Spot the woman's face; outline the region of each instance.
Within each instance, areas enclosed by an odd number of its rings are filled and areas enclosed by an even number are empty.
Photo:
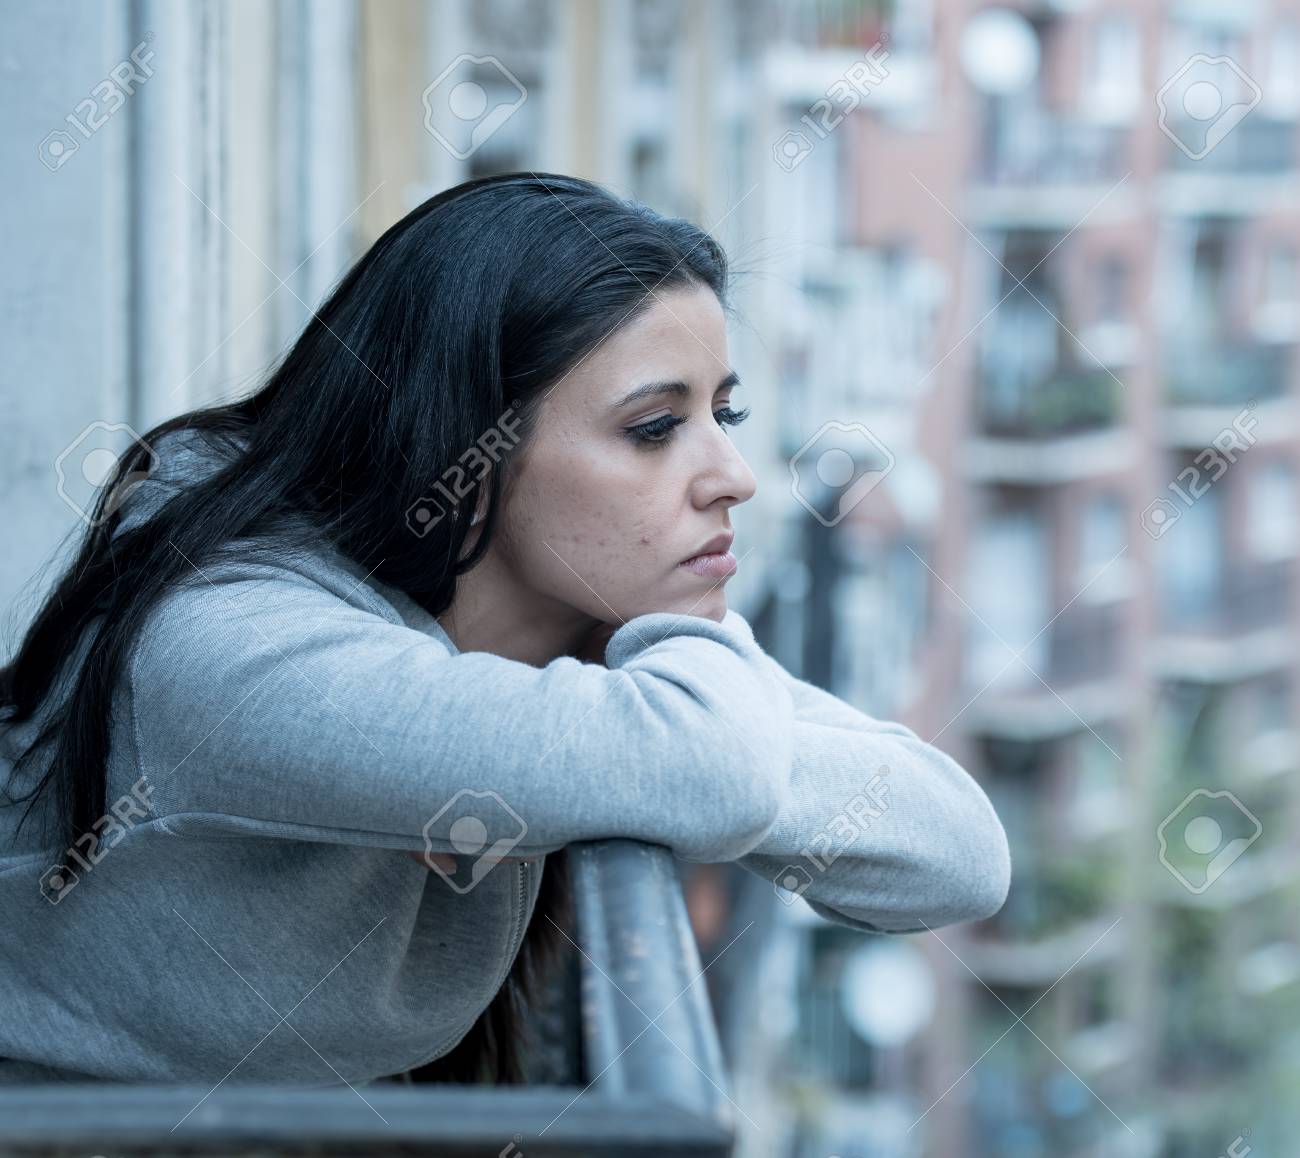
[[[713,291],[700,286],[661,292],[641,314],[618,329],[548,391],[541,402],[537,425],[514,470],[495,547],[515,582],[535,594],[607,623],[662,610],[721,619],[726,611],[725,578],[680,566],[720,535],[731,535],[731,507],[750,499],[756,488],[754,476],[724,430],[727,416],[742,408],[742,399],[735,400],[723,311]]]

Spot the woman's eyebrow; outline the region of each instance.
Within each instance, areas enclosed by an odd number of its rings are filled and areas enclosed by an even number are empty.
[[[670,394],[681,397],[689,396],[690,388],[685,382],[677,380],[646,383],[637,387],[612,404],[611,409],[618,409],[632,402],[662,394]],[[733,370],[717,384],[714,391],[716,393],[726,388],[740,385],[738,374]]]

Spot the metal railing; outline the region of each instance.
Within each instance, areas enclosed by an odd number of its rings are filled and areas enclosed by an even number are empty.
[[[571,845],[570,857],[580,953],[581,1085],[486,1086],[384,1083],[364,1086],[364,1103],[353,1090],[253,1086],[207,1087],[90,1083],[32,1085],[0,1089],[0,1155],[110,1154],[117,1158],[129,1155],[363,1153],[369,1158],[419,1154],[516,1158],[570,1155],[685,1155],[714,1158],[732,1153],[734,1124],[719,1042],[674,861],[667,848],[621,839]]]
[[[1214,125],[1185,118],[1173,118],[1167,123],[1171,139],[1165,144],[1164,155],[1168,171],[1193,175],[1268,176],[1284,176],[1294,172],[1296,162],[1295,125],[1290,119],[1272,119],[1257,113],[1247,117],[1206,151],[1207,131]]]
[[[1048,633],[1048,678],[1058,686],[1093,680],[1120,679],[1128,606],[1123,602],[1092,604],[1080,600],[1068,606],[1053,622]]]
[[[1114,426],[1121,417],[1121,402],[1117,380],[1105,369],[1080,369],[1072,371],[1062,367],[1038,381],[1022,382],[1007,374],[990,373],[982,376],[977,387],[977,419],[981,432],[989,436],[1032,439],[1061,436]]]
[[[1288,391],[1289,351],[1284,348],[1251,342],[1230,342],[1172,344],[1167,350],[1165,372],[1167,401],[1172,405],[1195,406],[1218,406],[1243,405],[1252,400],[1260,401],[1280,397]]]
[[[1055,116],[1040,108],[989,120],[985,125],[983,142],[976,161],[976,180],[995,186],[1070,184],[1113,181],[1124,173],[1132,135],[1125,127],[1099,124]]]
[[[1225,568],[1218,585],[1185,593],[1176,589],[1167,593],[1162,605],[1162,628],[1170,634],[1230,635],[1282,626],[1290,615],[1293,601],[1294,569],[1287,561],[1250,566],[1237,564]]]

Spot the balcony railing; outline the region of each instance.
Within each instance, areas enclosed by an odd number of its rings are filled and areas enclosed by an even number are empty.
[[[1297,127],[1295,121],[1273,120],[1254,112],[1226,133],[1208,152],[1204,152],[1207,141],[1207,130],[1213,129],[1214,123],[1175,120],[1168,122],[1168,131],[1183,147],[1170,140],[1166,152],[1167,165],[1171,171],[1196,175],[1279,176],[1291,174],[1295,167]]]
[[[1294,579],[1291,566],[1285,562],[1252,567],[1234,566],[1225,571],[1217,588],[1195,598],[1173,593],[1163,601],[1163,627],[1169,634],[1232,635],[1279,626],[1285,622],[1290,612]]]
[[[980,939],[1017,943],[1032,942],[1064,932],[1103,913],[1117,899],[1120,881],[1112,853],[1102,853],[1088,860],[1079,856],[1063,857],[1060,849],[1030,846],[1013,848],[1013,857],[1018,867],[1007,901],[1000,912],[979,925]]]
[[[581,960],[581,1081],[585,1084],[512,1087],[383,1083],[363,1086],[365,1103],[349,1088],[319,1090],[266,1086],[156,1086],[109,1083],[38,1085],[0,1089],[0,1153],[21,1153],[28,1158],[67,1153],[127,1155],[187,1153],[364,1153],[372,1158],[402,1154],[542,1156],[683,1154],[702,1157],[730,1155],[735,1133],[719,1044],[672,855],[667,849],[626,839],[570,845]]]
[[[979,426],[983,434],[998,437],[1036,439],[1061,436],[1106,428],[1117,423],[1121,414],[1119,387],[1114,377],[1104,369],[1059,371],[1029,386],[988,374],[979,383],[977,404]]]
[[[987,128],[977,167],[977,179],[989,185],[1000,186],[1095,183],[1116,181],[1125,171],[1130,135],[1124,127],[1078,122],[1040,112],[1035,114],[992,122]]]
[[[1109,603],[1092,605],[1080,600],[1070,605],[1053,623],[1049,630],[1048,671],[1044,673],[1049,681],[1058,686],[1067,686],[1079,682],[1117,678],[1120,673],[1125,618],[1129,611],[1125,603]]]
[[[1251,343],[1217,343],[1208,347],[1179,346],[1168,350],[1165,361],[1166,399],[1173,406],[1233,406],[1280,397],[1288,391],[1289,348]]]

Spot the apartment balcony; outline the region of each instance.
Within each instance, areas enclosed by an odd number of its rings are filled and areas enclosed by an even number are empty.
[[[1259,842],[1251,845],[1208,887],[1200,893],[1192,892],[1171,873],[1156,877],[1155,899],[1170,910],[1207,911],[1223,915],[1252,902],[1275,895],[1283,896],[1295,886],[1300,876],[1300,857],[1285,848],[1262,849]]]
[[[1257,403],[1282,397],[1289,392],[1290,347],[1262,343],[1225,341],[1209,343],[1176,344],[1167,350],[1165,362],[1165,396],[1169,407],[1226,408],[1238,409],[1253,400]]]
[[[1239,1007],[1232,1016],[1224,1012],[1239,1001],[1218,962],[1219,955],[1212,944],[1199,944],[1194,948],[1186,947],[1182,937],[1191,915],[1157,929],[1154,935],[1166,962],[1162,971],[1165,978],[1157,1023],[1156,1071],[1162,1084],[1186,1089],[1212,1085],[1246,1074],[1258,1060],[1259,1045]],[[1201,937],[1216,938],[1223,934],[1213,921],[1198,921]]]
[[[1289,666],[1295,662],[1297,644],[1291,619],[1295,580],[1293,564],[1286,560],[1257,566],[1232,566],[1223,571],[1216,586],[1195,597],[1180,594],[1164,600],[1160,634],[1153,648],[1153,664],[1158,677],[1202,683],[1228,683]]]
[[[1118,959],[1127,945],[1127,932],[1122,924],[1111,929],[1117,915],[1105,910],[1090,914],[1064,909],[1050,921],[1044,919],[1040,908],[1036,916],[1012,916],[1003,921],[996,917],[985,924],[989,927],[966,943],[963,954],[966,963],[985,984],[1033,988],[1052,984],[1086,953],[1089,967]],[[1054,888],[1043,889],[1043,903],[1055,903]],[[1066,905],[1077,902],[1078,893],[1071,891],[1065,894]],[[1017,860],[1017,873],[1025,872]]]
[[[1224,173],[1236,176],[1261,176],[1286,177],[1294,173],[1296,165],[1297,122],[1289,119],[1273,119],[1255,110],[1230,130],[1202,157],[1195,159],[1193,155],[1204,148],[1206,125],[1189,122],[1168,122],[1169,132],[1186,146],[1181,148],[1171,140],[1166,153],[1167,169],[1175,173]],[[1191,136],[1197,132],[1202,139],[1198,141]]]
[[[997,1011],[987,1017],[989,1027],[976,1035],[969,1052],[981,1060],[958,1089],[971,1084],[969,1129],[956,1147],[926,1153],[960,1154],[963,1158],[1005,1158],[1009,1155],[1050,1155],[1054,1158],[1096,1158],[1100,1155],[1136,1155],[1153,1158],[1157,1151],[1133,1145],[1134,1117],[1127,1090],[1116,1090],[1093,1074],[1085,1083],[1064,1045],[1049,1027],[1036,1030],[1039,1039],[1018,1025],[1002,1040],[997,1036],[1012,1023],[1012,1014],[994,1003]],[[1075,1104],[1063,1113],[1062,1101]],[[891,1153],[922,1153],[900,1149]],[[1063,1062],[1076,1072],[1066,1071]]]
[[[1220,1086],[1223,1082],[1246,1080],[1254,1068],[1261,1065],[1258,1044],[1217,1025],[1196,1027],[1195,1032],[1179,1032],[1163,1042],[1158,1063],[1158,1075],[1161,1085],[1190,1092]],[[1216,994],[1217,1000],[1222,1001],[1226,995]]]
[[[966,709],[969,729],[981,734],[1027,741],[1045,740],[1072,734],[1086,727],[1124,718],[1130,706],[1122,675],[1123,651],[1127,606],[1123,601],[1092,605],[1081,600],[1071,605],[1046,628],[1045,662],[1036,665],[1031,659],[1013,661],[1004,673],[1008,678],[989,683]],[[1013,653],[1005,648],[1005,662],[1012,660]]]
[[[1294,120],[1269,117],[1257,108],[1231,129],[1205,155],[1194,157],[1204,149],[1206,126],[1170,121],[1168,130],[1186,146],[1182,149],[1170,139],[1167,143],[1165,171],[1157,186],[1160,202],[1173,212],[1192,216],[1209,213],[1252,218],[1277,206],[1292,204],[1295,195],[1291,185],[1295,174],[1297,125]]]
[[[1170,348],[1165,361],[1165,408],[1159,419],[1163,442],[1173,448],[1197,450],[1210,445],[1232,427],[1237,429],[1239,449],[1256,442],[1275,443],[1292,439],[1300,428],[1295,399],[1290,390],[1291,346],[1249,342],[1215,344],[1209,348]]]
[[[1131,134],[1127,126],[1083,121],[1056,115],[1039,108],[987,120],[985,134],[976,160],[967,207],[969,217],[983,225],[1031,225],[1070,228],[1092,209],[1106,216],[1134,207],[1132,199],[1122,188],[1107,196],[1129,167]],[[1099,210],[1097,204],[1104,196],[1106,204]]]
[[[1129,133],[1124,127],[1074,120],[1042,111],[994,126],[988,137],[988,147],[979,155],[976,175],[979,182],[997,186],[1078,184],[1114,181],[1123,174]]]
[[[1071,371],[1058,370],[1031,385],[1014,383],[986,374],[977,388],[975,432],[966,449],[966,471],[971,478],[991,483],[1052,484],[1121,470],[1130,464],[1135,448],[1130,434],[1122,428],[1123,410],[1120,383],[1108,369],[1100,367]]]
[[[0,1153],[54,1154],[256,1153],[263,1158],[290,1153],[488,1155],[617,1155],[621,1158],[678,1153],[721,1158],[733,1150],[734,1128],[719,1044],[671,851],[625,839],[571,845],[570,850],[578,925],[580,985],[568,1012],[579,1046],[576,1083],[495,1087],[466,1085],[371,1083],[361,1089],[309,1089],[235,1084],[158,1086],[100,1083],[0,1088]]]

